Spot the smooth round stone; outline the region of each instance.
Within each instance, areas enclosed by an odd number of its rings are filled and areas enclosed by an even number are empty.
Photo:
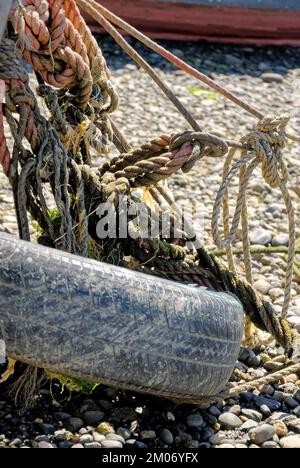
[[[106,440],[113,440],[121,442],[123,444],[125,443],[125,439],[121,436],[117,434],[113,433],[111,433],[106,436]]]
[[[92,433],[93,439],[94,441],[100,443],[104,440],[105,440],[105,436],[96,432],[94,432]]]
[[[300,334],[300,316],[297,315],[297,316],[288,317],[287,320]]]
[[[271,440],[272,440],[276,433],[275,428],[272,426],[267,424],[263,424],[263,425],[256,428],[252,430],[249,434],[251,441],[258,445],[260,445],[265,442]]]
[[[209,413],[214,416],[218,418],[221,414],[221,411],[215,406],[211,406],[208,410]]]
[[[263,245],[265,246],[271,243],[272,238],[272,234],[270,231],[260,228],[258,228],[251,232],[249,236],[251,244],[255,245]]]
[[[251,430],[252,429],[256,428],[258,426],[258,422],[254,421],[250,419],[248,419],[248,420],[244,422],[242,426],[240,428],[241,431],[247,432]]]
[[[38,448],[41,449],[51,449],[56,448],[52,443],[44,441],[42,441],[38,443]]]
[[[263,415],[264,416],[268,417],[268,415],[269,417],[272,413],[270,409],[267,405],[261,405],[260,407],[260,411]]]
[[[78,443],[75,444],[71,446],[73,447],[70,448],[75,449],[84,449],[84,446],[82,444]]]
[[[200,414],[194,413],[196,414],[190,414],[186,419],[186,423],[188,427],[193,428],[199,428],[204,426],[205,424],[205,423],[202,416]]]
[[[280,441],[280,446],[283,448],[289,449],[296,448],[300,449],[300,435],[293,435],[282,438]]]
[[[76,432],[80,429],[81,429],[84,424],[84,421],[80,418],[75,417],[71,417],[65,421],[65,428],[72,432]]]
[[[217,445],[217,449],[234,449],[235,447],[235,446],[231,444],[225,443],[226,444],[222,444],[218,446]]]
[[[242,411],[242,415],[246,416],[247,418],[259,423],[262,419],[262,414],[257,411],[251,409],[247,409],[243,408]]]
[[[219,416],[218,420],[221,425],[222,428],[229,430],[235,429],[241,427],[243,423],[242,422],[240,418],[234,414],[227,412],[229,413],[224,413]]]
[[[84,444],[89,443],[94,441],[94,439],[92,435],[90,434],[85,434],[81,436],[80,435],[79,441],[80,439],[80,442]]]
[[[123,448],[123,444],[119,441],[113,440],[111,440],[106,439],[101,442],[101,446],[105,448],[111,448],[109,449],[118,448]]]
[[[258,279],[254,284],[254,288],[262,294],[265,295],[267,295],[269,291],[272,287],[270,283],[267,281],[263,279]]]
[[[274,421],[273,426],[276,432],[277,436],[282,437],[283,437],[287,436],[288,432],[288,431],[287,427],[283,421],[279,420],[278,421]]]
[[[280,448],[279,446],[276,442],[272,441],[268,441],[264,442],[261,446],[261,448],[268,449],[276,449]]]
[[[103,421],[103,419],[105,415],[102,411],[86,411],[83,415],[84,420],[87,425],[95,426],[99,424],[102,419]]]
[[[269,73],[263,73],[261,76],[261,78],[264,82],[269,83],[282,83],[284,79],[283,76],[277,73],[267,72]]]
[[[102,447],[102,445],[98,442],[92,441],[94,442],[90,442],[84,445],[85,448],[88,449],[101,449]]]
[[[173,435],[171,431],[165,428],[159,430],[158,435],[160,439],[163,443],[167,445],[171,445],[174,441],[174,439]]]
[[[290,396],[285,399],[285,403],[289,408],[294,409],[299,405],[299,402]]]
[[[125,441],[129,439],[130,439],[131,435],[131,431],[130,433],[129,429],[123,427],[119,427],[116,432],[118,432],[116,433],[125,439]]]
[[[226,439],[226,434],[223,432],[221,431],[211,437],[209,440],[210,443],[214,446],[216,446],[222,444]]]
[[[281,233],[283,234],[279,234],[273,237],[272,242],[272,246],[287,246],[289,243],[289,235],[287,234]]]

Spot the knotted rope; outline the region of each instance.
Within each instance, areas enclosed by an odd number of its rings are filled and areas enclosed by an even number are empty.
[[[289,228],[289,244],[284,302],[282,312],[282,318],[286,317],[288,310],[291,294],[294,266],[296,241],[295,218],[292,201],[287,187],[288,177],[288,171],[283,158],[283,150],[286,145],[287,138],[285,130],[289,120],[289,115],[278,117],[265,118],[259,121],[255,129],[242,138],[242,142],[247,144],[250,150],[242,150],[240,159],[232,165],[236,150],[229,151],[225,164],[223,182],[218,192],[214,206],[212,222],[212,230],[214,241],[219,248],[226,247],[231,267],[235,271],[234,263],[230,248],[236,237],[237,229],[242,221],[242,234],[246,275],[248,281],[252,284],[251,258],[248,231],[247,189],[250,178],[257,167],[261,166],[261,172],[266,182],[270,187],[280,189],[287,209]],[[239,191],[231,227],[229,227],[228,192],[231,181],[239,172],[240,176]],[[223,203],[223,210],[224,238],[222,239],[219,227],[219,222],[222,205]]]

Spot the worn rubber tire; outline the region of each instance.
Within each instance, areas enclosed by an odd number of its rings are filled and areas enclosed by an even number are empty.
[[[63,374],[113,385],[186,400],[215,394],[224,388],[230,377],[239,352],[244,323],[242,306],[233,296],[192,287],[76,256],[22,241],[0,233],[0,336],[5,339],[8,356],[27,363]]]

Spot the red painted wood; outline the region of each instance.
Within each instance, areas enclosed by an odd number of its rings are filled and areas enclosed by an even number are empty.
[[[104,6],[144,33],[152,37],[164,39],[193,40],[203,39],[212,41],[251,44],[300,45],[300,10],[285,10],[226,7],[161,2],[157,0],[98,0]],[[94,32],[100,32],[101,28],[92,18],[87,17],[89,24]]]

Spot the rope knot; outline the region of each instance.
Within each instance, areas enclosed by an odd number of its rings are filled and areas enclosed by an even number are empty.
[[[185,132],[183,133],[174,135],[171,140],[169,149],[172,151],[182,147],[185,143],[190,143],[193,148],[192,154],[188,160],[182,167],[182,171],[186,173],[190,171],[194,166],[197,161],[201,159],[205,156],[219,158],[224,156],[228,151],[228,146],[226,142],[221,138],[209,133],[199,132]]]

